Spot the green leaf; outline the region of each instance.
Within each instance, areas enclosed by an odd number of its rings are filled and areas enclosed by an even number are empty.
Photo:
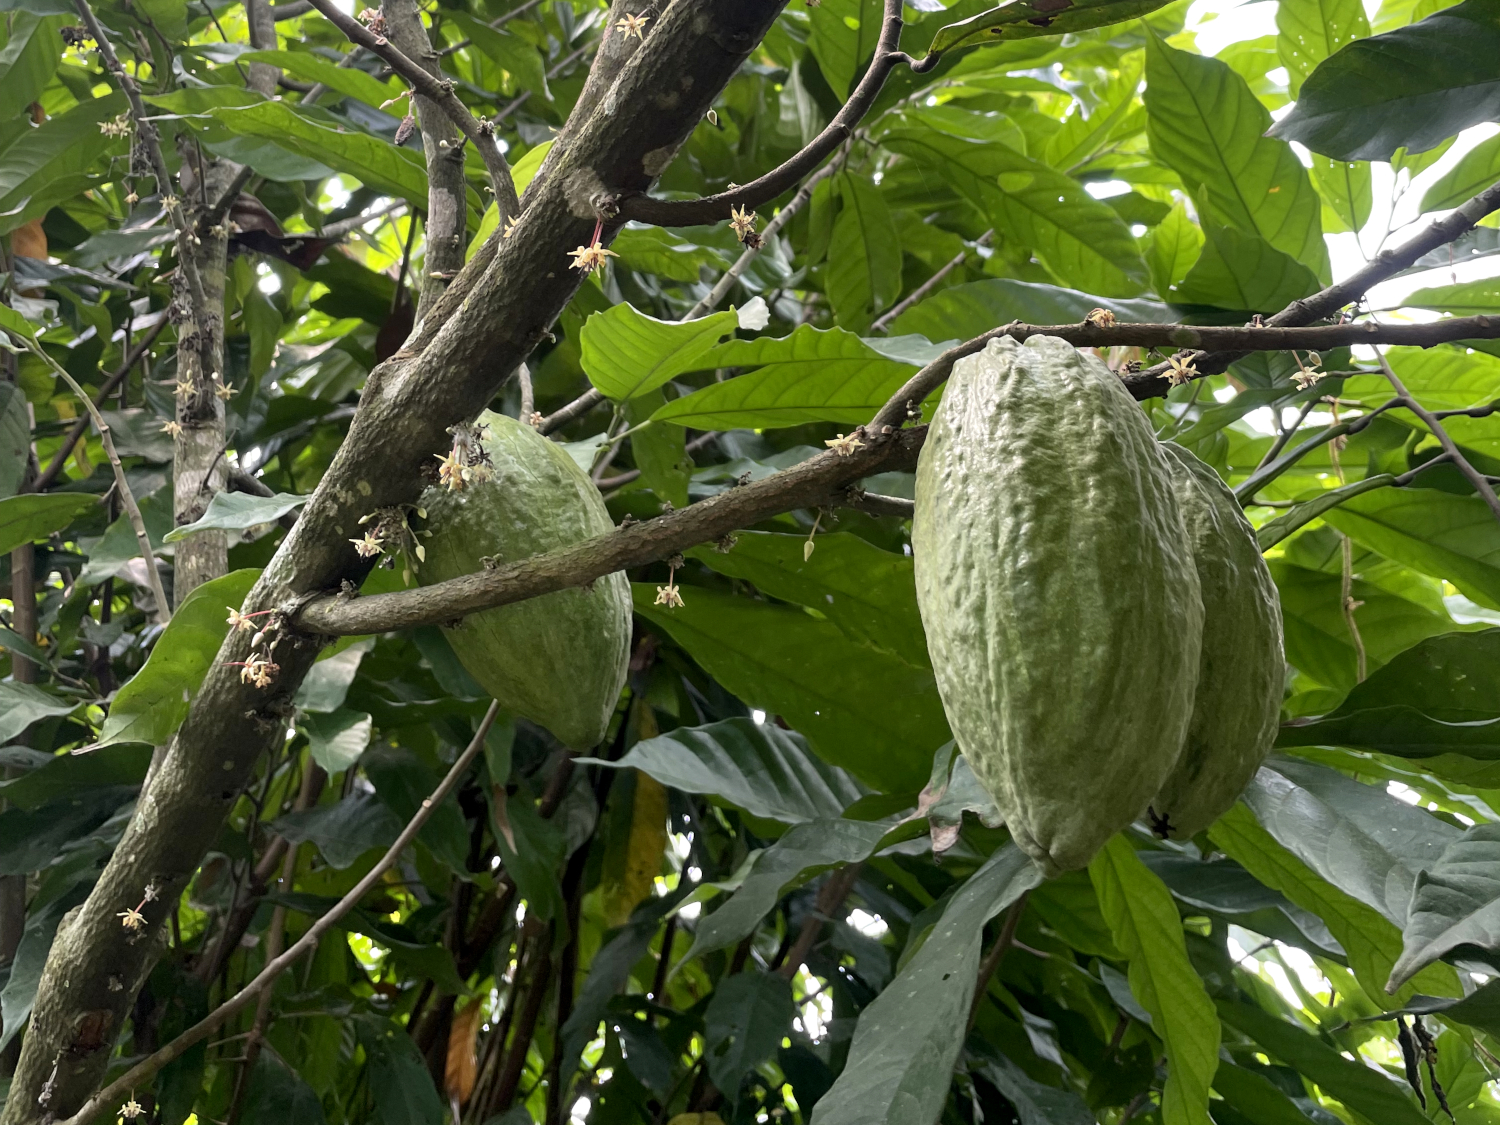
[[[658,320],[622,303],[587,318],[581,333],[582,367],[596,389],[617,401],[625,401],[657,389],[679,374],[702,367],[702,356],[737,328],[738,320],[735,311],[719,313],[684,322]]]
[[[0,499],[0,554],[6,554],[20,546],[48,536],[67,527],[78,516],[98,504],[98,496],[82,493],[53,493],[43,494],[29,493]]]
[[[284,493],[278,493],[270,497],[262,497],[246,493],[225,491],[215,493],[203,515],[193,523],[176,527],[162,538],[164,542],[176,542],[203,531],[214,530],[244,530],[273,522],[302,506],[311,497]]]
[[[24,876],[40,870],[59,858],[66,845],[75,839],[86,837],[134,796],[134,789],[126,787],[102,787],[86,789],[65,796],[32,810],[16,807],[0,812],[0,875]]]
[[[1266,551],[1321,515],[1351,497],[1392,484],[1395,478],[1389,474],[1377,474],[1363,480],[1329,490],[1314,499],[1299,503],[1286,512],[1262,525],[1256,532],[1258,543],[1262,551]]]
[[[1249,1005],[1220,1000],[1217,1005],[1220,1017],[1226,1023],[1253,1039],[1270,1055],[1293,1067],[1329,1095],[1341,1101],[1349,1108],[1383,1125],[1429,1125],[1426,1115],[1419,1111],[1406,1089],[1383,1072],[1361,1062],[1348,1059],[1336,1048],[1279,1017]]]
[[[789,1032],[797,1011],[792,999],[790,983],[777,974],[751,971],[738,974],[718,983],[705,1010],[704,1052],[709,1074],[717,1087],[725,1091],[737,1091],[742,1077],[772,1057],[783,1039]]]
[[[30,684],[9,680],[0,681],[0,743],[8,742],[33,723],[41,719],[70,713],[78,707],[78,701],[62,700]]]
[[[1241,77],[1219,60],[1173,49],[1154,34],[1147,42],[1147,85],[1144,98],[1148,113],[1148,136],[1153,156],[1178,172],[1191,190],[1204,193],[1213,216],[1242,233],[1256,236],[1324,279],[1330,267],[1320,223],[1321,204],[1304,168],[1287,143],[1263,136],[1272,119]]]
[[[377,109],[405,90],[393,83],[382,82],[355,66],[341,66],[309,51],[275,50],[255,50],[242,53],[237,58],[242,62],[261,62],[281,68],[295,77],[322,84],[337,93],[353,98]]]
[[[638,742],[623,758],[613,762],[588,758],[577,759],[579,764],[639,769],[664,785],[683,792],[710,795],[753,815],[789,824],[838,818],[847,807],[870,791],[842,770],[814,757],[802,736],[769,722],[757,723],[747,718],[734,718],[698,727],[679,727],[668,733]]]
[[[663,228],[631,224],[622,229],[609,247],[619,256],[619,263],[630,269],[652,274],[668,280],[682,282],[698,282],[705,268],[717,272],[729,268],[730,262],[721,251],[711,247],[696,245]]]
[[[825,275],[825,289],[839,325],[859,333],[868,329],[875,315],[895,302],[900,293],[902,274],[901,246],[895,225],[880,191],[868,181],[846,173],[840,175],[838,189],[843,204],[834,223]]]
[[[663,630],[714,678],[748,705],[785,718],[825,760],[848,770],[862,781],[889,793],[918,790],[928,779],[933,750],[951,738],[931,673],[847,640],[838,627],[797,610],[690,586],[684,590],[685,605],[671,610],[655,605],[654,586],[635,584],[635,612]]]
[[[276,1121],[280,1125],[323,1125],[326,1120],[318,1094],[269,1047],[263,1047],[251,1072],[243,1108],[247,1121]]]
[[[1488,315],[1500,311],[1500,278],[1484,278],[1477,281],[1419,289],[1402,300],[1403,307],[1430,309],[1454,316]]]
[[[1313,153],[1310,173],[1312,181],[1323,203],[1322,218],[1325,233],[1345,233],[1362,231],[1369,218],[1373,200],[1373,192],[1370,168],[1366,162],[1336,161]]]
[[[197,587],[179,607],[156,642],[145,665],[117,692],[100,734],[99,747],[137,741],[155,746],[166,744],[187,715],[191,700],[213,663],[228,632],[227,609],[240,607],[261,571],[243,568]]]
[[[293,701],[301,711],[331,713],[341,708],[364,655],[374,645],[372,640],[363,640],[342,649],[328,648],[308,672]]]
[[[1041,881],[1038,869],[1012,844],[1006,844],[957,889],[932,931],[891,983],[860,1014],[846,1063],[835,1084],[813,1109],[811,1125],[936,1125],[949,1092],[953,1068],[966,1033],[976,984],[984,925]]]
[[[368,1059],[367,1073],[373,1107],[370,1119],[373,1125],[443,1125],[446,1115],[425,1062],[406,1029],[385,1019],[372,1019],[356,1021],[359,1042],[364,1046]]]
[[[1457,164],[1432,184],[1424,194],[1420,210],[1424,212],[1450,209],[1458,206],[1500,180],[1500,134],[1486,139],[1475,145],[1461,157]]]
[[[0,328],[12,333],[27,341],[36,341],[35,328],[18,312],[8,306],[0,306]]]
[[[1430,869],[1418,871],[1404,934],[1404,951],[1390,974],[1391,988],[1406,982],[1416,971],[1447,955],[1476,949],[1492,955],[1500,946],[1500,833],[1500,824],[1481,824],[1470,828],[1449,844]]]
[[[665,405],[666,400],[663,391],[659,389],[634,398],[626,405],[626,420],[634,431],[631,435],[631,455],[640,474],[642,483],[656,494],[659,499],[669,502],[676,508],[686,507],[690,501],[689,486],[692,479],[693,463],[686,450],[686,433],[684,427],[668,423],[646,424],[655,412]]]
[[[1275,839],[1243,804],[1234,806],[1209,829],[1210,840],[1266,886],[1281,892],[1296,906],[1320,918],[1343,949],[1352,970],[1366,992],[1378,1002],[1402,947],[1401,931],[1374,908],[1331,884]],[[1457,978],[1445,966],[1441,972],[1431,972],[1422,982],[1436,992],[1458,992]]]
[[[515,78],[517,87],[531,92],[538,97],[550,98],[545,67],[542,56],[534,46],[518,35],[491,27],[460,9],[445,10],[444,17],[456,23],[473,42],[474,46]],[[524,190],[517,184],[518,192]]]
[[[1438,578],[1446,579],[1475,601],[1490,608],[1500,608],[1500,526],[1482,499],[1429,489],[1409,488],[1380,490],[1354,497],[1323,515],[1324,520],[1359,543],[1392,560]]]
[[[749,530],[736,534],[733,548],[725,552],[708,546],[686,552],[717,572],[746,580],[768,596],[810,607],[838,626],[849,638],[897,656],[915,667],[931,667],[916,598],[912,558],[884,550],[851,533],[816,534],[811,555],[806,555],[807,537]]]
[[[1100,102],[1086,115],[1078,110],[1069,116],[1047,142],[1045,152],[1046,163],[1061,171],[1071,172],[1088,161],[1108,142],[1113,132],[1134,108],[1141,79],[1144,59],[1133,52],[1121,59],[1118,73],[1098,95]]]
[[[1392,368],[1423,405],[1433,410],[1453,410],[1488,404],[1500,396],[1500,357],[1466,349],[1461,344],[1428,348],[1394,347],[1387,350],[1386,357]],[[1383,404],[1392,397],[1390,383],[1382,373],[1347,378],[1341,393],[1358,398],[1371,406]]]
[[[1126,224],[1113,209],[1089,196],[1076,180],[1004,147],[943,133],[917,110],[904,115],[905,126],[885,135],[881,143],[940,175],[993,224],[999,236],[1019,247],[1031,248],[1054,276],[1105,296],[1128,297],[1141,293],[1148,275],[1137,245]]]
[[[1206,231],[1207,238],[1201,256],[1176,288],[1173,300],[1239,310],[1270,312],[1278,311],[1293,301],[1317,291],[1321,287],[1318,278],[1306,265],[1274,247],[1259,236],[1231,228],[1210,224]]]
[[[872,56],[881,31],[883,11],[881,0],[828,0],[810,10],[811,33],[808,37],[808,45],[829,85],[842,101],[846,98],[863,66]]]
[[[0,51],[0,122],[9,122],[29,116],[29,106],[37,100],[57,69],[63,50],[58,30],[64,21],[55,17],[44,17],[21,11],[11,21],[8,40]]]
[[[1126,323],[1171,323],[1175,314],[1164,303],[1145,299],[1127,300],[1113,299],[1052,285],[996,277],[953,286],[920,301],[892,322],[891,331],[896,334],[917,334],[933,340],[968,339],[1013,320],[1042,325],[1080,323],[1095,308],[1104,308]]]
[[[1321,62],[1349,43],[1369,35],[1370,28],[1363,4],[1358,0],[1283,0],[1277,7],[1276,19],[1278,32],[1277,45],[1280,60],[1287,70],[1290,95],[1296,100],[1302,84]]]
[[[1213,1005],[1196,970],[1188,958],[1181,920],[1168,888],[1143,864],[1125,837],[1117,834],[1089,864],[1089,872],[1116,945],[1128,956],[1130,991],[1152,1017],[1152,1027],[1165,1046],[1168,1071],[1161,1104],[1163,1125],[1208,1125],[1209,1090],[1217,1067],[1220,1029]]]
[[[772,428],[799,425],[809,421],[864,422],[906,381],[918,365],[881,355],[871,343],[841,329],[820,330],[804,325],[787,337],[732,342],[702,354],[698,366],[748,366],[764,364],[759,370],[717,383],[667,403],[652,418],[700,429]]]
[[[1390,160],[1398,148],[1420,154],[1469,126],[1500,117],[1500,73],[1495,66],[1500,54],[1500,30],[1490,0],[1468,0],[1410,26],[1348,44],[1326,60],[1306,79],[1294,109],[1271,129],[1271,135],[1303,144],[1315,152],[1342,160]]]
[[[272,141],[289,150],[356,177],[367,186],[404,198],[416,205],[426,207],[427,179],[423,157],[417,152],[361,132],[326,125],[280,101],[267,101],[242,107],[226,106],[212,109],[209,115],[236,135]]]
[[[929,49],[929,55],[984,43],[1070,34],[1132,20],[1164,6],[1169,0],[1084,0],[1063,4],[1041,0],[1019,0],[990,9],[968,19],[940,28]]]
[[[1449,1020],[1454,1020],[1477,1028],[1492,1036],[1500,1033],[1500,981],[1491,980],[1464,998],[1414,995],[1400,1010],[1384,1013],[1374,1019],[1392,1018],[1398,1014],[1438,1014]]]
[[[9,974],[0,997],[0,1012],[3,1016],[4,1033],[0,1037],[0,1049],[9,1044],[29,1019],[44,968],[57,929],[66,911],[86,896],[86,888],[76,888],[66,896],[33,908],[28,912],[18,948],[12,960]]]
[[[49,210],[56,200],[71,195],[85,186],[81,179],[97,165],[127,150],[126,142],[102,139],[98,124],[119,115],[127,107],[123,95],[114,93],[76,106],[24,132],[0,153],[0,234],[7,233]]]
[[[380,798],[403,823],[409,822],[425,805],[440,781],[439,775],[413,751],[397,746],[376,746],[363,757],[361,764]],[[447,800],[431,810],[429,818],[419,831],[417,838],[454,872],[461,877],[467,872],[468,832],[455,795],[450,794]]]
[[[1405,924],[1417,871],[1431,866],[1462,830],[1390,795],[1383,786],[1365,785],[1331,769],[1301,760],[1276,758],[1259,771],[1242,798],[1270,834],[1328,882],[1377,910],[1397,928]]]
[[[330,805],[286,813],[272,822],[274,830],[293,843],[311,841],[330,866],[338,870],[349,868],[366,852],[376,848],[385,849],[393,843],[403,827],[400,818],[373,793],[355,793]]]
[[[1151,273],[1153,289],[1164,298],[1176,299],[1175,293],[1199,258],[1205,245],[1205,237],[1200,227],[1189,217],[1184,200],[1176,200],[1166,218],[1149,233],[1146,240],[1144,256]]]
[[[36,809],[57,798],[77,796],[83,789],[139,785],[144,778],[151,758],[151,747],[138,745],[109,748],[108,752],[97,751],[81,754],[65,754],[54,756],[44,764],[14,779],[0,783],[0,797],[22,809]]]
[[[989,1081],[1014,1107],[1022,1125],[1095,1125],[1097,1118],[1079,1096],[1070,1090],[1060,1089],[1034,1080],[1008,1058],[1000,1057],[982,1062],[974,1069]]]
[[[528,791],[523,788],[514,796],[507,798],[503,788],[495,785],[489,795],[496,842],[504,867],[514,881],[530,912],[543,919],[560,917],[564,908],[559,884],[568,844],[559,825],[540,816]]]
[[[1222,1060],[1214,1077],[1214,1088],[1238,1116],[1232,1121],[1244,1120],[1259,1125],[1310,1125],[1311,1119],[1274,1083],[1262,1073],[1237,1066],[1227,1060]],[[1221,1119],[1221,1107],[1217,1105],[1213,1108],[1217,1125],[1227,1125]]]
[[[1490,686],[1500,679],[1500,628],[1476,633],[1450,633],[1424,640],[1399,655],[1355,687],[1335,710],[1320,718],[1296,721],[1281,728],[1277,746],[1342,745],[1415,759],[1453,752],[1477,759],[1500,759],[1500,704]]]
[[[310,713],[303,722],[309,740],[309,750],[314,761],[330,775],[342,772],[357,762],[369,744],[372,727],[370,714],[340,708],[327,714]]]

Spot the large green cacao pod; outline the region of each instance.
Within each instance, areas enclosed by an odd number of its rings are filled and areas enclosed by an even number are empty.
[[[1253,531],[1236,500],[1215,471],[1186,449],[1168,442],[1162,446],[1175,481],[1175,489],[1197,567],[1204,610],[1204,631],[1195,703],[1182,754],[1150,808],[1152,826],[1163,837],[1186,839],[1207,827],[1233,805],[1270,750],[1277,730],[1285,675],[1281,617],[1277,591]]]
[[[602,740],[626,676],[631,625],[631,602],[626,576],[618,572],[596,580],[589,588],[573,588],[469,615],[445,633],[468,673],[506,708],[545,727],[570,748],[588,750]],[[426,557],[417,571],[424,586],[482,570],[486,559],[499,563],[517,562],[615,529],[596,487],[563,448],[541,436],[529,425],[488,412],[478,420],[488,429],[481,444],[493,463],[489,480],[471,482],[459,491],[431,488],[423,497],[430,537],[424,541]]]
[[[1032,337],[1022,346],[1004,337],[956,364],[919,459],[912,539],[919,605],[941,697],[958,744],[999,807],[1015,842],[1049,874],[1083,867],[1112,835],[1141,816],[1178,759],[1191,712],[1202,630],[1199,584],[1166,463],[1144,414],[1102,362],[1053,337]]]

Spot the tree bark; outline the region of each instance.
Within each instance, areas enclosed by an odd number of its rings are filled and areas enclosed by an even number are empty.
[[[299,598],[362,579],[371,566],[352,549],[363,516],[414,503],[425,485],[424,471],[450,444],[447,427],[476,416],[547,332],[584,277],[570,266],[569,252],[593,239],[601,200],[650,188],[720,91],[768,30],[786,0],[678,0],[667,9],[553,170],[530,185],[523,214],[509,239],[495,238],[436,303],[414,340],[371,374],[349,434],[303,513],[245,602],[247,610],[283,607]],[[319,640],[282,630],[270,651],[279,671],[267,689],[243,682],[236,664],[250,656],[250,635],[237,631],[228,636],[121,842],[86,902],[64,920],[50,952],[1,1125],[72,1115],[97,1087],[123,1021],[160,952],[169,914],[261,755],[283,739],[293,696],[319,650]],[[142,906],[146,927],[127,931],[118,914],[139,904],[148,885],[156,896]]]
[[[13,610],[12,628],[24,641],[35,642],[37,634],[37,612],[34,582],[34,546],[29,542],[13,550],[10,554]],[[26,878],[23,874],[0,877],[0,965],[8,966],[12,963],[23,935],[26,911]],[[19,683],[34,684],[37,678],[37,668],[33,661],[18,653],[12,653],[12,678]],[[13,1072],[19,1056],[19,1043],[14,1039],[0,1056],[0,1071],[7,1075]]]

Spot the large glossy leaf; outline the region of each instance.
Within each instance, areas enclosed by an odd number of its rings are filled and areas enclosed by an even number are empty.
[[[1150,270],[1153,287],[1159,295],[1176,300],[1176,292],[1199,258],[1205,245],[1205,236],[1201,228],[1189,215],[1184,200],[1177,200],[1166,217],[1143,240],[1145,244],[1144,257]],[[1174,320],[1176,315],[1166,315],[1165,320]]]
[[[884,991],[861,1012],[845,1066],[833,1088],[814,1107],[811,1125],[934,1125],[938,1120],[948,1091],[952,1070],[967,1029],[969,1011],[975,991],[984,924],[1041,881],[1039,871],[1013,844],[1006,844],[957,890],[926,940]]]
[[[827,83],[841,99],[846,97],[860,71],[872,55],[881,31],[883,11],[881,0],[827,0],[810,11],[811,34],[808,38],[808,45]]]
[[[1419,289],[1402,300],[1404,306],[1443,312],[1456,316],[1489,315],[1500,311],[1500,278],[1484,278],[1474,281]]]
[[[1161,1105],[1163,1125],[1208,1125],[1209,1088],[1218,1065],[1219,1023],[1201,978],[1188,958],[1180,915],[1165,884],[1143,864],[1126,838],[1117,834],[1089,864],[1089,872],[1115,944],[1128,957],[1130,990],[1151,1017],[1152,1026],[1165,1047],[1168,1072]]]
[[[0,122],[9,122],[28,114],[30,105],[37,100],[57,68],[62,52],[62,42],[57,30],[63,21],[55,17],[44,17],[21,11],[12,19],[8,39],[0,52]]]
[[[1414,396],[1426,407],[1433,410],[1452,410],[1487,404],[1500,397],[1500,357],[1449,345],[1426,349],[1398,347],[1386,350],[1387,360]],[[1374,406],[1388,401],[1393,393],[1388,380],[1381,374],[1352,377],[1345,381],[1343,393]]]
[[[1473,124],[1500,116],[1500,25],[1495,22],[1491,0],[1467,0],[1408,27],[1351,43],[1320,64],[1303,84],[1296,107],[1273,127],[1272,134],[1336,159],[1389,160],[1398,148],[1420,154]]]
[[[338,93],[358,100],[377,109],[402,92],[396,85],[383,83],[357,67],[339,65],[309,51],[275,50],[257,50],[243,53],[236,57],[243,62],[262,62],[278,67],[296,77],[321,84]]]
[[[855,535],[840,532],[814,536],[812,554],[807,556],[805,536],[748,531],[736,533],[734,547],[726,552],[708,546],[687,552],[717,572],[748,581],[768,596],[814,608],[851,638],[895,655],[916,667],[931,666],[916,600],[912,558],[886,551]]]
[[[100,733],[99,746],[133,741],[163,746],[185,719],[191,702],[228,633],[227,609],[240,607],[260,572],[245,568],[201,585],[180,605],[154,647],[144,667],[117,693]]]
[[[1143,291],[1148,274],[1138,248],[1125,223],[1113,209],[1089,196],[1077,181],[1001,145],[989,144],[942,132],[937,123],[927,123],[918,111],[905,115],[905,125],[882,138],[885,146],[915,161],[944,180],[988,218],[999,234],[1019,247],[1031,247],[1054,275],[1105,296],[1132,297]]]
[[[1322,217],[1325,233],[1348,233],[1362,231],[1369,218],[1373,203],[1373,191],[1370,167],[1367,162],[1337,161],[1314,153],[1310,170],[1311,179],[1323,203]]]
[[[1135,19],[1162,7],[1168,0],[1082,0],[1064,5],[1041,0],[1022,0],[1003,4],[963,21],[940,28],[929,50],[930,54],[986,43],[1074,33]]]
[[[1478,143],[1460,158],[1457,164],[1430,185],[1422,198],[1421,209],[1424,212],[1455,208],[1500,180],[1500,136],[1494,136]]]
[[[86,789],[50,802],[37,809],[9,808],[0,813],[0,875],[24,876],[39,870],[57,858],[66,844],[93,831],[134,795],[134,789],[125,787],[101,787]]]
[[[901,290],[901,246],[895,225],[881,192],[867,180],[845,173],[839,179],[839,196],[843,203],[833,226],[825,276],[825,288],[839,326],[863,333],[878,313],[894,303]]]
[[[710,795],[754,815],[790,824],[840,817],[844,809],[869,791],[847,774],[812,754],[802,736],[768,722],[758,723],[746,718],[734,718],[698,727],[680,727],[662,735],[640,741],[622,758],[612,762],[579,758],[580,764],[639,769],[668,787],[685,792]]]
[[[1404,935],[1404,951],[1391,972],[1391,986],[1403,984],[1416,972],[1440,958],[1471,949],[1491,955],[1500,950],[1500,824],[1476,825],[1451,842],[1431,867],[1418,872]]]
[[[837,865],[862,862],[870,857],[889,827],[883,823],[837,819],[823,819],[796,824],[757,858],[732,896],[714,911],[698,919],[695,940],[686,958],[691,958],[736,944],[755,929],[784,893],[822,871]]]
[[[243,1108],[248,1121],[274,1121],[284,1125],[323,1125],[326,1119],[317,1093],[270,1048],[263,1048],[250,1075]]]
[[[403,1028],[383,1019],[367,1019],[356,1022],[359,1042],[364,1046],[368,1059],[367,1071],[374,1109],[370,1119],[374,1125],[442,1125],[446,1117],[442,1104],[421,1054]]]
[[[497,29],[461,10],[454,10],[446,14],[460,27],[478,50],[513,75],[519,87],[542,97],[550,97],[545,66],[542,56],[533,44],[509,30]],[[523,190],[518,183],[518,191]]]
[[[1397,928],[1405,924],[1417,871],[1431,866],[1462,830],[1388,794],[1383,787],[1365,785],[1329,768],[1293,759],[1275,759],[1256,774],[1243,799],[1274,838],[1327,881],[1378,911]]]
[[[1224,1101],[1214,1107],[1216,1125],[1237,1125],[1241,1122],[1249,1122],[1255,1125],[1310,1125],[1311,1120],[1291,1099],[1285,1092],[1262,1073],[1238,1066],[1224,1059],[1216,1072],[1213,1085]],[[1224,1109],[1229,1109],[1232,1116],[1225,1118]]]
[[[1175,320],[1175,314],[1165,304],[1145,299],[1123,300],[1104,297],[1058,286],[997,277],[946,288],[916,304],[892,322],[892,333],[915,333],[933,340],[968,339],[1014,320],[1035,324],[1069,324],[1081,322],[1093,309],[1102,307],[1114,314],[1119,321],[1131,323],[1163,323]]]
[[[77,708],[78,701],[61,699],[30,684],[9,680],[0,681],[0,743],[6,742],[20,734],[32,723],[46,717],[67,714]]]
[[[804,612],[694,587],[684,589],[685,606],[670,610],[655,605],[656,587],[638,584],[634,587],[636,612],[666,632],[717,680],[747,704],[784,717],[825,760],[842,767],[866,783],[890,792],[912,792],[927,782],[933,751],[950,737],[931,673],[848,640],[837,627]]]
[[[1379,474],[1330,490],[1318,496],[1295,504],[1290,510],[1260,526],[1256,531],[1257,541],[1263,552],[1289,536],[1300,528],[1318,518],[1325,512],[1356,495],[1393,484],[1396,478],[1388,474]]]
[[[1273,837],[1244,805],[1236,805],[1209,829],[1210,840],[1266,886],[1281,892],[1297,906],[1321,918],[1340,945],[1355,976],[1370,996],[1380,998],[1391,972],[1402,951],[1401,928],[1382,916],[1380,912],[1327,881]],[[1425,971],[1420,986],[1433,993],[1456,994],[1460,989],[1456,977],[1445,967]]]
[[[0,498],[0,553],[7,553],[22,545],[47,536],[66,527],[78,516],[98,503],[98,497],[84,493],[59,493],[41,494],[32,493]]]
[[[179,525],[163,537],[163,542],[176,542],[203,531],[212,530],[244,530],[275,521],[305,504],[310,497],[283,493],[262,497],[246,493],[224,491],[215,494],[201,517],[191,524]]]
[[[1426,574],[1449,581],[1471,599],[1491,608],[1500,608],[1500,525],[1483,500],[1476,496],[1463,496],[1431,489],[1387,489],[1353,497],[1324,515],[1325,521],[1377,553]]]
[[[1274,247],[1260,236],[1232,228],[1209,224],[1201,256],[1177,286],[1173,300],[1240,310],[1268,312],[1278,311],[1293,301],[1317,291],[1320,287],[1318,278],[1306,265]]]
[[[1419,1109],[1408,1091],[1385,1073],[1361,1062],[1346,1058],[1338,1049],[1279,1017],[1246,1004],[1220,1000],[1217,1006],[1223,1021],[1253,1039],[1270,1055],[1293,1067],[1318,1085],[1322,1090],[1368,1118],[1386,1125],[1423,1125],[1428,1119]]]
[[[1135,107],[1144,61],[1140,54],[1132,53],[1121,59],[1119,72],[1099,95],[1101,103],[1088,113],[1073,112],[1047,142],[1045,153],[1046,162],[1061,171],[1070,172],[1084,163],[1106,144],[1110,137]]]
[[[736,329],[738,322],[735,312],[716,313],[690,322],[666,322],[639,312],[628,304],[618,304],[604,312],[592,315],[585,323],[581,333],[582,366],[596,388],[614,400],[623,401],[655,390],[679,374],[703,366],[700,361],[707,351]]]
[[[400,818],[383,802],[372,793],[356,793],[333,804],[285,814],[274,822],[275,830],[292,842],[310,841],[316,846],[328,864],[337,870],[347,868],[366,852],[374,848],[386,848],[394,841],[403,826]]]
[[[668,403],[654,414],[654,419],[702,429],[775,428],[815,421],[866,422],[915,370],[917,365],[883,355],[857,336],[839,329],[819,330],[804,326],[785,338],[731,343],[705,353],[697,363],[727,366],[764,365],[759,370],[717,383]]]
[[[1214,218],[1260,239],[1323,278],[1328,272],[1328,258],[1322,237],[1319,200],[1304,168],[1288,144],[1263,136],[1272,120],[1241,77],[1219,60],[1172,49],[1154,35],[1147,43],[1147,85],[1144,97],[1148,112],[1148,135],[1153,155],[1179,173],[1188,186],[1205,194]]]
[[[721,1090],[736,1091],[743,1075],[771,1058],[787,1033],[796,1014],[789,982],[777,974],[744,972],[718,983],[704,1013],[704,1047],[710,1076]]]
[[[1370,34],[1368,18],[1361,0],[1281,0],[1276,11],[1278,54],[1288,73],[1289,93],[1296,100],[1302,84],[1321,62],[1349,43]]]
[[[1400,654],[1352,690],[1335,710],[1320,718],[1296,721],[1281,728],[1278,746],[1342,745],[1410,758],[1424,758],[1452,752],[1482,759],[1500,759],[1500,700],[1492,686],[1500,681],[1500,628],[1474,633],[1449,633],[1425,640]]]
[[[124,96],[116,93],[80,104],[24,132],[0,153],[0,233],[7,233],[49,210],[56,200],[85,186],[81,178],[112,155],[125,152],[126,143],[101,137],[99,124],[125,111]],[[65,194],[57,190],[65,183],[70,189]]]

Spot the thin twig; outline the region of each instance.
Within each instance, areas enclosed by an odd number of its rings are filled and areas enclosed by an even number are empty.
[[[970,252],[969,248],[965,247],[897,305],[874,322],[871,327],[872,332],[885,332],[891,323],[911,307],[932,293],[949,275],[966,261]],[[974,242],[976,247],[988,245],[993,236],[993,229],[988,229]]]
[[[340,10],[332,0],[311,0],[312,5],[353,43],[376,54],[417,93],[427,98],[440,108],[475,147],[487,169],[502,222],[518,213],[518,200],[510,168],[495,141],[493,122],[480,122],[457,96],[451,82],[437,77],[406,55],[385,37],[377,35],[358,20]]]
[[[546,75],[549,80],[557,76],[567,67],[577,60],[597,44],[590,42],[580,46],[548,70]],[[534,91],[528,89],[523,91],[513,100],[497,112],[491,120],[497,126],[524,105]]]
[[[113,471],[117,491],[136,536],[144,561],[149,586],[157,602],[157,616],[163,624],[171,617],[171,608],[164,591],[159,569],[139,507],[129,486],[127,478],[113,441],[111,431],[94,402],[63,366],[51,357],[36,339],[22,336],[28,350],[41,359],[65,382],[84,406],[99,432],[104,449]]]
[[[451,793],[483,747],[488,732],[499,711],[499,704],[492,701],[472,740],[428,799],[427,798],[381,859],[338,903],[314,922],[304,935],[283,953],[269,962],[253,980],[202,1020],[142,1060],[98,1093],[61,1125],[85,1125],[168,1064],[201,1042],[247,1005],[304,954],[316,946],[319,940],[372,889],[395,863],[433,813]]]
[[[1257,471],[1264,468],[1277,457],[1300,428],[1316,405],[1322,400],[1317,397],[1312,397],[1305,403],[1291,426],[1282,430],[1265,455],[1256,467]]]
[[[987,993],[988,986],[1005,954],[1015,941],[1015,935],[1030,894],[1029,890],[1022,893],[1010,908],[994,945],[981,963],[977,976],[975,993],[968,1016],[968,1027],[972,1029],[981,1005]]]
[[[1454,464],[1471,483],[1499,522],[1500,520],[1500,499],[1486,477],[1475,468],[1462,453],[1439,419],[1419,403],[1410,393],[1392,368],[1383,352],[1377,352],[1377,358],[1389,382],[1403,401],[1401,405],[1419,418],[1438,440]]]
[[[813,909],[804,920],[802,927],[784,962],[776,971],[784,979],[792,981],[815,945],[825,923],[836,919],[835,913],[839,910],[853,888],[863,868],[863,862],[849,864],[830,875],[817,895]]]

